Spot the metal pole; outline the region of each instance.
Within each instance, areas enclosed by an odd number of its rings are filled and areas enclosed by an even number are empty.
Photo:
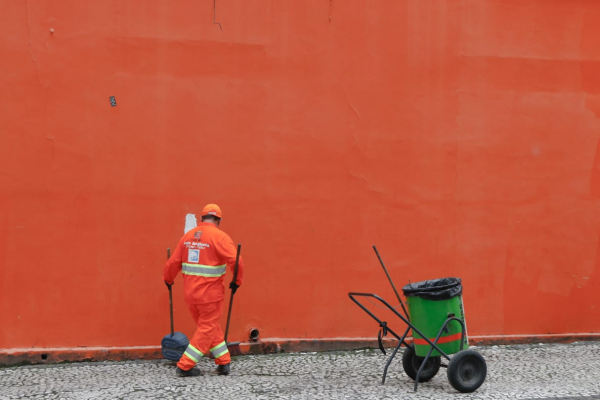
[[[394,291],[407,318],[410,322],[410,318],[408,313],[400,297],[392,280],[385,266],[375,245],[373,245],[374,250],[384,270],[387,277],[391,284]]]
[[[168,285],[169,292],[170,308],[170,318],[171,338],[174,334],[174,322],[173,313],[172,294],[172,285]],[[170,248],[168,248],[167,251],[167,260],[171,259],[170,258]]]
[[[231,293],[228,313],[226,329],[224,337],[224,341],[227,343],[227,339],[228,335],[230,320],[232,308],[234,293],[232,289]],[[237,279],[238,270],[238,266],[241,249],[241,244],[238,244],[237,250],[236,261],[235,267],[234,270],[233,282],[235,283]]]

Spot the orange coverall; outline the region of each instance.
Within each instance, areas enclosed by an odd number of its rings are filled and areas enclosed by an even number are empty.
[[[203,356],[209,352],[214,356],[216,365],[224,365],[230,363],[230,357],[219,322],[223,310],[224,288],[224,279],[227,265],[233,273],[235,264],[237,249],[230,237],[213,223],[207,222],[202,222],[195,228],[187,232],[180,241],[173,255],[167,262],[164,269],[163,280],[172,285],[175,278],[182,269],[184,284],[184,297],[193,318],[197,324],[197,329],[184,354],[176,365],[183,370],[190,370],[199,360]],[[240,255],[236,284],[242,286],[244,266]]]

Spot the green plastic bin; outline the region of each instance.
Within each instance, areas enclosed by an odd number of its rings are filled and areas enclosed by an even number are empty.
[[[460,278],[442,278],[440,279],[412,283],[403,287],[403,291],[406,296],[411,323],[433,342],[438,334],[444,323],[452,314],[463,321],[465,325],[465,332],[463,349],[468,349],[468,339],[466,329],[466,322],[462,298],[462,286]],[[450,321],[447,326],[448,330],[442,334],[437,344],[439,348],[447,354],[453,354],[460,351],[462,328],[460,323],[456,321]],[[417,356],[426,357],[431,347],[429,343],[413,330],[413,342]],[[434,349],[431,356],[441,356],[439,352]]]

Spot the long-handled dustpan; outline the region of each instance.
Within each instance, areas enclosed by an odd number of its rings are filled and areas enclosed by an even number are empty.
[[[227,344],[228,349],[230,353],[230,355],[235,356],[242,354],[240,347],[240,342],[232,342],[228,343],[227,340],[229,328],[231,314],[233,302],[234,294],[233,289],[231,292],[229,306],[227,321],[226,329],[224,337],[224,340]],[[237,251],[235,268],[234,269],[234,274],[232,282],[236,283],[237,279],[239,259],[241,250],[241,244],[238,244]]]
[[[179,361],[189,344],[189,341],[186,335],[180,332],[174,332],[173,312],[172,297],[172,286],[168,284],[170,308],[170,333],[163,337],[161,344],[161,348],[163,357],[172,361]],[[170,259],[170,247],[167,250],[167,258]]]

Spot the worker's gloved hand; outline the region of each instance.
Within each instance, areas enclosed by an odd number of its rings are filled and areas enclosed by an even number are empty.
[[[233,280],[229,285],[229,287],[232,291],[232,292],[234,295],[239,287],[239,285],[237,285]]]
[[[168,289],[171,289],[172,284],[170,284],[166,281],[164,281]]]

